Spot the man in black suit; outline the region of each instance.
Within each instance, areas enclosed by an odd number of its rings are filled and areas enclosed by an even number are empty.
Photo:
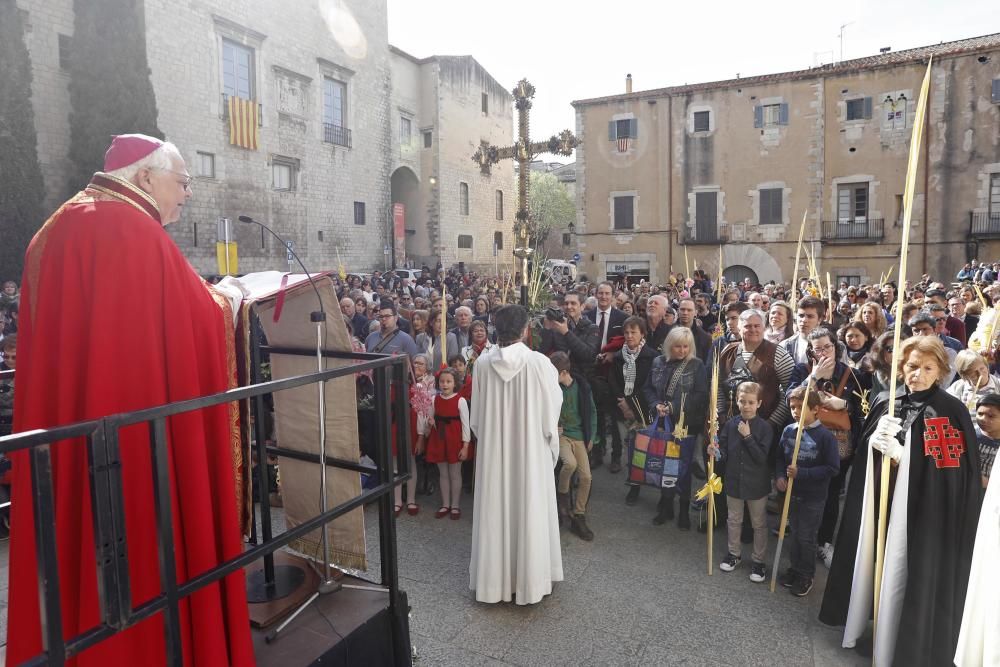
[[[975,316],[967,314],[965,301],[958,295],[951,297],[948,301],[948,308],[952,317],[963,322],[967,338],[966,344],[978,327],[979,318]]]
[[[592,467],[598,467],[603,464],[607,433],[610,427],[612,438],[611,462],[608,471],[615,474],[621,470],[622,445],[620,436],[613,423],[615,403],[607,378],[614,351],[601,352],[608,343],[619,336],[616,349],[620,349],[623,339],[623,325],[627,317],[625,313],[614,306],[614,286],[606,281],[598,284],[596,291],[597,308],[587,313],[586,317],[597,326],[599,342],[596,369],[590,384],[597,412],[599,438],[592,454]]]
[[[712,347],[712,337],[699,326],[695,318],[697,310],[694,300],[686,298],[680,300],[677,307],[678,317],[678,325],[689,328],[691,331],[694,339],[696,351],[696,356],[707,366]]]

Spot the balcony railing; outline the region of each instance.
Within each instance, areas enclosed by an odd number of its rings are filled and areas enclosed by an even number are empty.
[[[970,227],[969,236],[973,238],[1000,238],[1000,211],[988,211],[974,212],[970,211]]]
[[[350,129],[335,124],[324,123],[324,142],[349,148],[352,148],[352,138]]]
[[[874,241],[879,241],[884,238],[884,218],[866,218],[856,217],[822,222],[822,241],[830,243],[860,243]]]
[[[700,235],[697,230],[692,230],[686,227],[682,236],[683,245],[720,245],[729,242],[728,232],[713,230],[713,233],[705,234],[703,231]]]

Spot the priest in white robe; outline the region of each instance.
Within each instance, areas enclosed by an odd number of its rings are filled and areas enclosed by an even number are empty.
[[[958,667],[977,667],[985,665],[1000,665],[1000,576],[996,566],[1000,559],[1000,475],[987,488],[981,512],[970,574],[969,582],[955,662]]]
[[[556,371],[546,356],[531,350],[522,342],[527,332],[528,312],[520,306],[507,306],[496,312],[495,325],[499,344],[476,361],[470,425],[478,440],[469,589],[475,590],[477,601],[491,603],[514,600],[518,605],[534,604],[552,592],[552,583],[563,579],[554,471],[559,454],[558,421],[563,398]]]

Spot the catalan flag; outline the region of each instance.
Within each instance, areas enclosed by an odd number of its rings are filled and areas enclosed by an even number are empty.
[[[258,104],[253,101],[230,95],[227,100],[230,132],[230,144],[257,151],[258,145],[259,110]]]

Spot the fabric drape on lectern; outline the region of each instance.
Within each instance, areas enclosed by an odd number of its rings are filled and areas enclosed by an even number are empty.
[[[306,350],[306,355],[270,354],[272,380],[316,372],[316,328],[309,315],[317,308],[315,292],[306,282],[286,289],[278,322],[273,322],[277,299],[260,300],[255,306],[270,345]],[[311,384],[274,393],[276,442],[281,447],[311,454],[320,452],[317,384]],[[360,454],[357,418],[357,404],[354,375],[349,375],[326,382],[326,456],[358,462]],[[279,465],[283,505],[289,529],[299,525],[320,513],[320,470],[317,464],[280,456]],[[331,562],[343,567],[366,569],[366,558],[363,510],[359,508],[327,525]],[[318,283],[327,317],[325,328],[325,349],[350,352],[352,348],[330,277],[320,276]],[[327,471],[327,509],[332,508],[361,494],[360,474],[328,466]],[[291,543],[291,548],[321,561],[321,534],[318,530]],[[326,368],[330,369],[350,363],[346,360],[326,358]]]

